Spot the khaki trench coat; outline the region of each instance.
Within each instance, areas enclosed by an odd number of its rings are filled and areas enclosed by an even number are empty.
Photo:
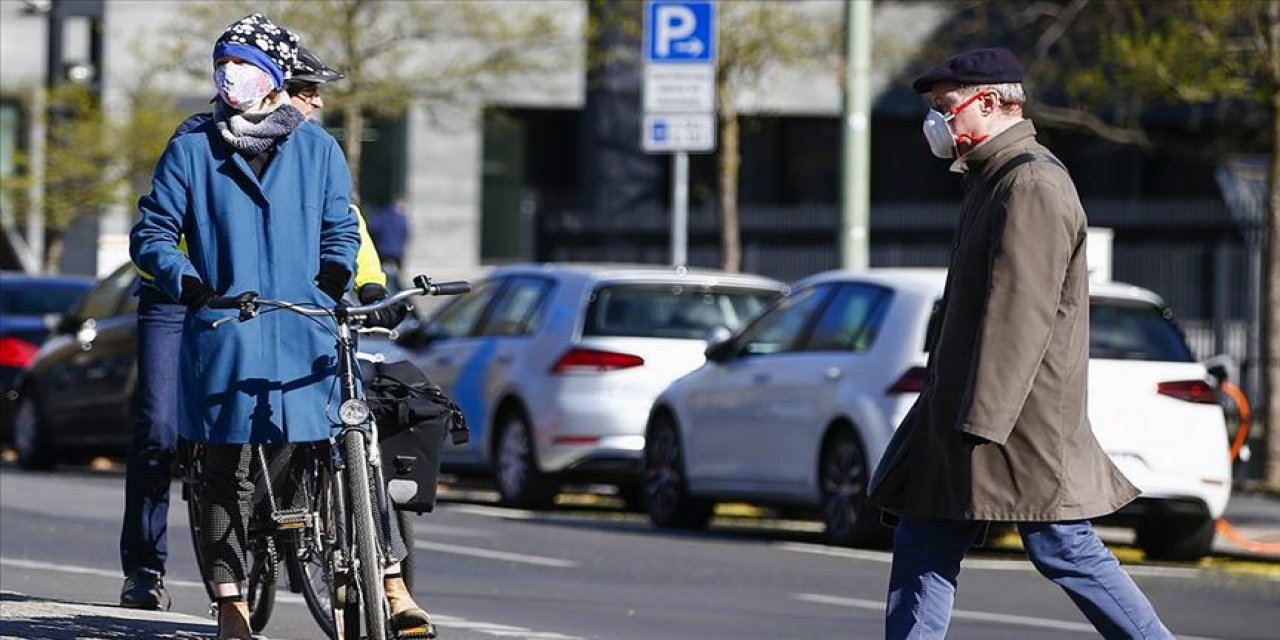
[[[922,395],[909,445],[903,512],[908,517],[996,521],[1053,521],[1085,519],[1110,513],[1134,499],[1139,493],[1111,462],[1094,437],[1086,412],[1089,341],[1089,309],[1085,214],[1069,174],[1058,164],[1046,161],[1021,163],[1001,172],[1007,162],[1027,153],[1050,155],[1037,141],[1031,121],[1021,121],[964,155],[951,168],[966,175],[964,196],[931,363],[930,388]]]

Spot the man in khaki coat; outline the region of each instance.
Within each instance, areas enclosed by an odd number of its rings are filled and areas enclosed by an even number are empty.
[[[1061,162],[1035,140],[1035,127],[1022,117],[1024,69],[1011,52],[1003,49],[981,49],[958,54],[916,79],[912,88],[926,95],[933,107],[924,123],[926,138],[935,156],[954,160],[951,171],[962,174],[965,190],[926,388],[912,413],[904,484],[897,500],[902,517],[896,531],[886,623],[886,638],[943,638],[948,627],[961,560],[991,521],[1016,522],[1030,560],[1043,575],[1062,587],[1105,638],[1172,638],[1150,604],[1094,533],[1087,519],[1114,512],[1139,494],[1110,461],[1094,437],[1086,413],[1089,330],[1088,272],[1085,259],[1086,217],[1070,176]]]

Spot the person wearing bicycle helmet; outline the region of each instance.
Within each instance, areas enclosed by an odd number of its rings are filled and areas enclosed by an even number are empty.
[[[384,571],[384,589],[390,611],[392,628],[397,631],[426,628],[428,636],[435,633],[429,614],[416,603],[407,587],[401,571],[401,562],[410,554],[398,522],[382,522],[384,533],[390,541],[390,559],[394,562]],[[342,79],[345,75],[328,67],[317,55],[303,47],[299,47],[298,62],[293,75],[285,84],[294,106],[305,116],[309,117],[324,106],[319,85]],[[356,204],[351,204],[360,223],[361,250],[358,259],[354,288],[362,305],[383,300],[388,294],[385,286],[387,278],[381,267],[379,256],[368,233],[363,215]],[[392,328],[403,320],[407,311],[402,304],[375,313],[367,323],[376,326]]]
[[[177,424],[183,438],[206,445],[205,472],[198,490],[207,507],[201,529],[209,585],[218,608],[218,640],[239,640],[251,638],[243,585],[246,575],[244,542],[254,488],[248,474],[254,444],[327,441],[333,422],[325,409],[338,399],[331,321],[268,313],[255,322],[216,327],[212,323],[236,312],[209,309],[206,304],[218,294],[253,290],[272,297],[331,307],[350,285],[359,243],[358,223],[349,210],[351,178],[339,143],[293,108],[283,88],[297,58],[298,36],[256,13],[232,23],[216,41],[212,54],[214,84],[218,93],[210,120],[171,140],[156,165],[151,192],[139,200],[140,219],[131,232],[130,253],[134,263],[154,277],[154,286],[187,308],[183,321],[179,359]]]

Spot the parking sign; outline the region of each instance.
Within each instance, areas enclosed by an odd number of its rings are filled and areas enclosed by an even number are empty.
[[[651,0],[646,8],[645,61],[649,63],[678,63],[682,62],[699,63],[713,63],[715,52],[714,8],[712,2],[704,0]]]
[[[715,121],[716,7],[710,0],[649,0],[645,6],[643,49],[645,63],[643,85],[645,124],[642,129],[642,146],[648,152],[709,152],[715,149],[715,126],[706,127],[705,123]]]

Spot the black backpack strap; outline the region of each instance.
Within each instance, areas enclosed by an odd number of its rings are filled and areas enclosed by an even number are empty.
[[[1026,164],[1037,162],[1045,162],[1057,166],[1067,172],[1067,169],[1063,163],[1052,155],[1044,153],[1034,152],[1028,152],[1016,156],[1007,162],[994,172],[990,177],[983,181],[988,184],[997,185],[1014,170]]]

